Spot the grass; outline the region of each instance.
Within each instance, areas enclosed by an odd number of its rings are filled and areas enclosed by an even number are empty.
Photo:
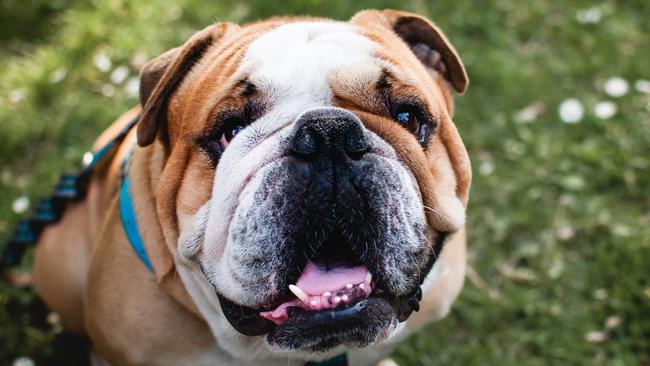
[[[11,209],[18,197],[36,198],[49,192],[61,172],[75,170],[96,135],[126,109],[138,102],[132,89],[142,62],[180,43],[194,31],[216,20],[249,21],[277,14],[311,14],[346,19],[357,10],[368,7],[405,9],[428,15],[444,29],[462,56],[472,81],[467,94],[457,99],[456,121],[473,160],[474,178],[469,212],[471,276],[451,313],[445,320],[432,324],[398,349],[394,357],[403,365],[532,365],[563,364],[650,365],[650,95],[635,89],[635,82],[650,78],[650,2],[640,0],[594,3],[590,1],[557,2],[552,0],[480,2],[449,0],[358,1],[288,0],[281,5],[263,0],[206,2],[184,0],[147,2],[120,0],[87,2],[78,0],[36,1],[0,0],[0,243],[7,239],[19,215]],[[39,364],[75,364],[85,357],[82,342],[45,321],[32,291],[0,285],[0,364],[8,364],[19,356],[28,356]],[[584,118],[572,125],[561,121],[557,107],[568,98],[578,99],[585,108]],[[607,80],[618,75],[629,82],[627,94],[614,98],[603,91]],[[598,119],[593,111],[599,101],[613,101],[618,110],[610,119]]]

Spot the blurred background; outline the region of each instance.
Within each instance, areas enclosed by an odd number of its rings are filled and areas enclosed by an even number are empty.
[[[192,33],[215,21],[247,22],[275,15],[306,14],[345,20],[362,8],[400,8],[426,15],[442,27],[463,58],[472,83],[465,95],[458,96],[455,120],[472,158],[474,175],[469,211],[469,269],[465,288],[447,319],[430,325],[399,348],[394,356],[401,365],[585,365],[650,365],[650,2],[646,0],[610,1],[538,1],[390,0],[286,0],[280,3],[264,0],[166,0],[152,1],[108,0],[0,0],[0,244],[7,240],[16,222],[41,195],[48,194],[63,171],[76,171],[95,137],[123,112],[138,102],[138,71],[147,60],[183,42]],[[81,364],[87,359],[85,340],[63,332],[54,314],[46,315],[30,289],[10,287],[0,280],[0,364],[28,365]]]

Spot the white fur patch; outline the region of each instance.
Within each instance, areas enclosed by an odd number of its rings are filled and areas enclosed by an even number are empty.
[[[242,68],[251,70],[250,81],[266,90],[273,90],[277,97],[300,97],[304,100],[321,105],[330,105],[330,93],[328,80],[332,71],[361,60],[372,61],[376,44],[360,34],[350,24],[324,22],[304,22],[285,25],[263,35],[249,46]]]

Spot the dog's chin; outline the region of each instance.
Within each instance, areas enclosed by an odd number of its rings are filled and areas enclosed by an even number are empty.
[[[354,303],[332,309],[313,311],[298,307],[288,307],[288,318],[286,322],[277,325],[259,316],[259,311],[238,305],[219,295],[220,304],[225,317],[233,327],[243,334],[251,336],[264,336],[271,349],[279,351],[288,351],[301,350],[309,352],[325,352],[340,345],[352,347],[365,347],[373,343],[387,338],[396,327],[399,322],[399,307],[389,299],[381,297],[371,297],[363,299]]]
[[[308,352],[325,352],[340,345],[362,348],[387,338],[400,322],[405,321],[413,311],[419,309],[418,303],[422,296],[419,286],[414,294],[404,297],[395,297],[384,291],[380,290],[370,296],[348,304],[329,309],[324,309],[315,311],[298,306],[286,308],[287,320],[278,324],[261,317],[262,309],[248,308],[230,301],[217,293],[224,316],[239,333],[249,336],[264,336],[271,349],[280,352],[300,350]]]
[[[266,337],[268,344],[275,349],[285,351],[295,350],[299,349],[310,352],[324,352],[342,344],[347,346],[358,347],[365,347],[375,342],[386,338],[396,326],[398,322],[396,313],[388,301],[380,298],[367,298],[355,303],[333,309],[317,311],[311,311],[300,308],[290,308],[288,321],[273,328]]]

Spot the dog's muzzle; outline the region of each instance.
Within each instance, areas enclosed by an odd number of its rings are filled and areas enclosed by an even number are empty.
[[[246,186],[248,203],[237,216],[230,229],[237,233],[237,240],[230,243],[239,273],[251,273],[245,280],[257,287],[245,294],[259,299],[248,303],[260,303],[256,308],[239,305],[236,299],[219,295],[222,310],[230,324],[242,334],[251,336],[266,335],[267,343],[279,349],[307,349],[313,351],[324,351],[342,343],[363,347],[388,336],[391,330],[418,310],[422,294],[420,286],[437,257],[445,235],[437,232],[435,239],[439,243],[432,248],[426,237],[426,226],[417,186],[408,169],[402,164],[391,146],[365,127],[357,116],[346,110],[332,107],[308,110],[296,119],[290,133],[280,141],[286,150],[282,158],[257,173],[257,185]]]

